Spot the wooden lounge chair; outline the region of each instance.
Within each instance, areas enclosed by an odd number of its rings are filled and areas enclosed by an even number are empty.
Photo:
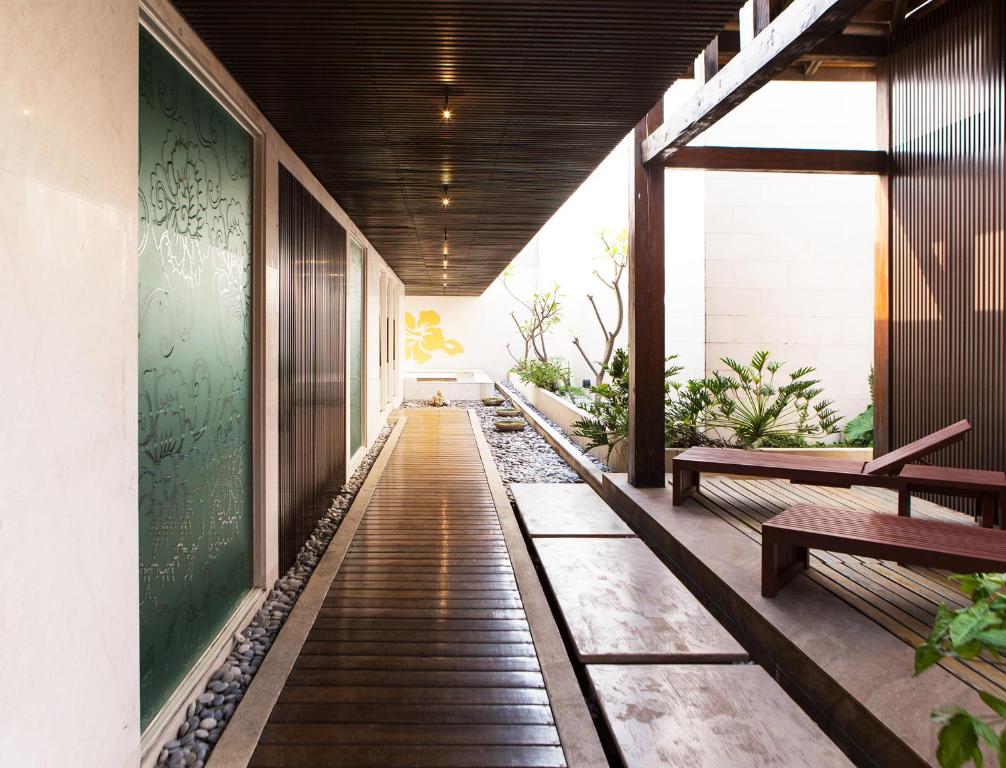
[[[702,472],[787,479],[795,483],[841,487],[864,485],[898,488],[898,472],[908,463],[918,460],[962,439],[971,429],[971,423],[965,419],[926,436],[869,462],[823,459],[751,450],[696,447],[688,449],[673,459],[673,502],[676,506],[698,490]]]
[[[922,566],[969,573],[1006,570],[1006,531],[975,526],[876,513],[831,508],[806,504],[791,507],[762,524],[762,595],[771,598],[797,574],[809,566],[809,548],[814,548]]]

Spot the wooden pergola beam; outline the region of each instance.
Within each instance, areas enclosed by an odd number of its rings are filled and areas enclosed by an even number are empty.
[[[679,149],[665,161],[664,165],[669,168],[753,172],[809,173],[865,175],[885,175],[888,169],[888,155],[885,151],[730,147],[722,146],[687,146]]]
[[[801,57],[844,28],[858,11],[867,4],[868,0],[796,0],[745,47],[669,119],[646,138],[642,145],[642,160],[643,164],[662,163],[680,147],[685,145]]]
[[[629,382],[627,458],[629,483],[637,487],[663,487],[665,483],[664,447],[665,293],[664,170],[661,166],[645,166],[640,155],[642,140],[664,120],[662,98],[635,128],[633,146],[633,169],[630,177],[628,275],[628,326]]]
[[[889,54],[889,38],[873,35],[840,34],[822,41],[818,46],[804,54],[803,59],[826,61],[877,62]],[[718,48],[720,56],[735,56],[741,49],[739,31],[727,30],[720,33],[718,37]]]

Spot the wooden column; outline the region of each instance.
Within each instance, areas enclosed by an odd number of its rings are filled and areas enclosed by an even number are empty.
[[[630,366],[629,373],[628,477],[631,484],[638,487],[663,487],[665,483],[664,460],[664,369],[665,364],[664,301],[664,169],[661,163],[648,167],[643,164],[641,144],[663,121],[663,98],[635,128],[633,143],[633,172],[630,179],[628,284],[628,339]]]
[[[874,358],[874,454],[878,456],[891,450],[891,352],[890,348],[891,326],[891,196],[894,165],[891,160],[887,173],[878,178],[876,190],[875,289]],[[889,60],[880,63],[877,68],[876,89],[876,124],[878,149],[884,151],[891,157],[891,104]]]

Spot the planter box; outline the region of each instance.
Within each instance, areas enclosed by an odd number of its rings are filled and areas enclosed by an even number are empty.
[[[519,392],[526,402],[533,406],[552,422],[559,426],[569,439],[575,444],[584,449],[590,443],[587,439],[573,435],[572,424],[581,419],[590,417],[588,413],[568,400],[524,381],[511,372],[508,376],[509,383]],[[609,462],[607,447],[591,449],[588,453],[601,461],[609,464],[613,471],[625,471],[617,468]],[[617,447],[612,453],[612,460],[616,459]]]
[[[562,429],[571,440],[582,448],[589,444],[586,439],[575,436],[571,424],[590,415],[566,399],[522,381],[515,374],[509,374],[509,381],[525,400]],[[825,459],[837,459],[868,462],[873,458],[873,448],[823,447],[808,448],[769,448],[757,449],[765,452],[786,454]],[[622,441],[612,449],[610,457],[605,447],[592,449],[589,453],[607,464],[613,472],[627,472],[626,443]],[[680,448],[666,448],[665,453],[665,471],[671,473],[673,458],[686,449]]]

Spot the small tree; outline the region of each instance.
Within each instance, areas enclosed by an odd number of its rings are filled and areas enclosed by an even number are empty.
[[[592,294],[587,295],[602,333],[604,344],[602,358],[598,361],[592,360],[583,347],[579,338],[574,335],[573,342],[593,374],[597,383],[602,383],[614,350],[615,341],[622,327],[624,320],[624,307],[620,281],[627,267],[628,255],[628,231],[623,229],[613,237],[603,230],[599,235],[603,245],[603,258],[606,263],[605,272],[607,276],[602,275],[600,270],[594,270],[594,275],[603,285],[614,293],[616,304],[616,316],[610,330],[607,326]]]
[[[532,352],[539,361],[548,362],[548,356],[545,337],[547,332],[560,323],[561,303],[558,283],[554,284],[552,290],[544,292],[535,291],[530,298],[526,300],[517,295],[509,283],[512,272],[509,266],[503,273],[503,285],[507,292],[519,303],[527,314],[522,318],[518,317],[517,311],[512,311],[510,315],[523,341],[523,350],[522,357],[516,357],[507,343],[507,349],[512,358],[517,362],[528,360]]]

